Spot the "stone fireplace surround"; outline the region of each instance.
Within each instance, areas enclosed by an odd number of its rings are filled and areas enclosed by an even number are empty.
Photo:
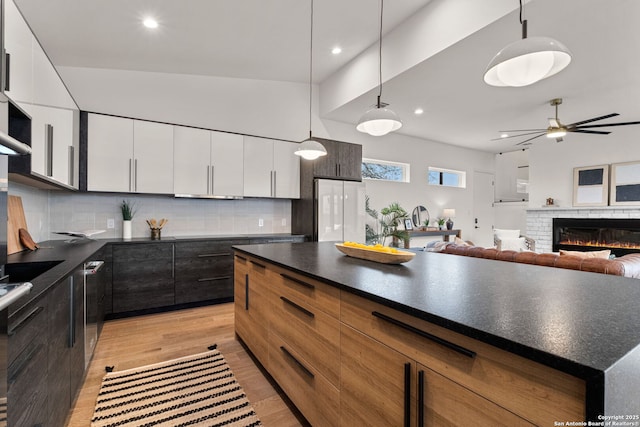
[[[556,207],[543,208],[537,208],[527,209],[527,226],[526,235],[536,240],[536,252],[552,252],[552,228],[552,218],[603,218],[626,219],[640,219],[640,207],[629,208],[611,207],[568,208]]]

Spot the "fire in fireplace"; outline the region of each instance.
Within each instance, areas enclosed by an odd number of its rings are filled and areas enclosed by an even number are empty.
[[[591,251],[605,249],[610,249],[613,255],[620,256],[630,253],[640,252],[640,219],[621,219],[591,218],[587,219],[579,218],[553,218],[553,250],[557,251],[561,249],[572,250]]]

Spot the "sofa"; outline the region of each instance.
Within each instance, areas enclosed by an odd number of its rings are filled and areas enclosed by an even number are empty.
[[[502,250],[480,247],[471,245],[450,243],[442,247],[438,252],[442,253],[498,260],[509,262],[515,262],[552,267],[569,269],[635,278],[640,279],[640,253],[629,254],[614,259],[592,258],[584,258],[572,255],[561,255],[554,253],[538,253],[526,251]]]

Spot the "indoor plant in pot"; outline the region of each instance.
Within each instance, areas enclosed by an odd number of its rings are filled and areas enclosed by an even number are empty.
[[[132,219],[135,213],[134,204],[127,200],[123,200],[120,206],[122,214],[123,220],[123,239],[131,239],[132,235],[132,229],[131,225],[132,223]]]

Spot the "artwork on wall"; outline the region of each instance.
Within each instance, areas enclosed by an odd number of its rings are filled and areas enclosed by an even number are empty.
[[[617,163],[611,165],[611,205],[636,205],[640,204],[640,161],[633,162]]]
[[[608,206],[609,180],[609,165],[598,165],[596,166],[580,167],[574,168],[574,179],[573,206]]]

